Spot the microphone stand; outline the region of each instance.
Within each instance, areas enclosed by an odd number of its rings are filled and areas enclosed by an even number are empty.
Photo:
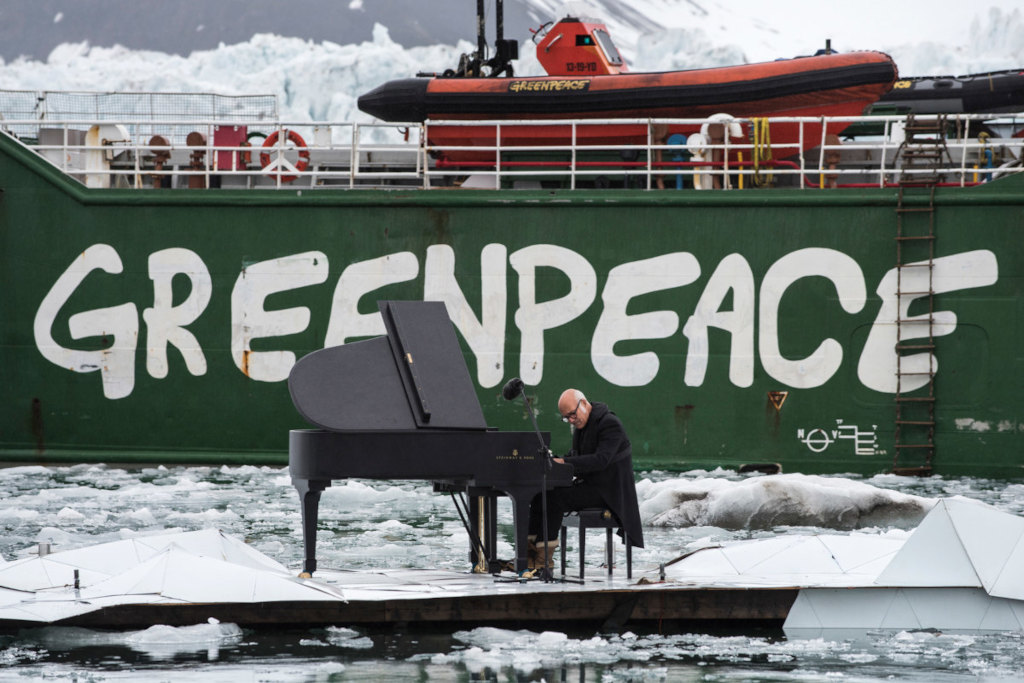
[[[503,388],[503,397],[512,401],[517,395],[521,395],[530,415],[539,443],[539,453],[544,459],[544,467],[542,471],[541,507],[542,525],[542,537],[544,545],[544,566],[541,570],[541,575],[545,582],[553,581],[553,573],[549,572],[546,565],[550,554],[549,541],[547,534],[547,473],[552,468],[553,456],[549,448],[545,445],[530,401],[525,391],[525,385],[520,378],[512,378]]]
[[[525,403],[532,420],[539,442],[539,452],[544,459],[544,466],[542,473],[541,505],[542,509],[542,537],[544,545],[544,566],[540,568],[542,578],[546,583],[553,580],[552,572],[548,570],[547,566],[551,551],[548,543],[547,494],[547,473],[552,469],[553,457],[551,451],[543,442],[531,403],[525,392],[525,386],[521,392]]]

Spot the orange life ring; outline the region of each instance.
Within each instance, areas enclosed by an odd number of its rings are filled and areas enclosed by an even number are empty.
[[[260,162],[263,169],[272,168],[267,172],[277,177],[284,183],[290,183],[298,177],[297,173],[301,173],[309,167],[310,153],[303,138],[293,130],[286,130],[287,139],[294,144],[299,156],[297,163],[293,165],[285,159],[283,151],[279,149],[276,158],[271,163],[271,154],[267,152],[260,152]],[[266,138],[262,146],[265,149],[276,149],[280,131],[275,131]],[[295,173],[297,175],[286,175],[282,173],[282,167]]]

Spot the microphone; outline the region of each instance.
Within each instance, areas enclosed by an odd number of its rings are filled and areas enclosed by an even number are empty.
[[[509,401],[514,400],[520,396],[522,397],[532,421],[539,443],[541,452],[546,454],[550,467],[551,452],[544,443],[529,397],[525,394],[525,385],[522,379],[518,377],[513,377],[502,387],[502,394],[503,398]]]
[[[512,377],[504,386],[502,390],[502,395],[505,400],[513,401],[524,391],[524,383],[519,377]]]

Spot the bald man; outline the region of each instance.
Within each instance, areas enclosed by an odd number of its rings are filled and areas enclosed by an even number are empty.
[[[630,545],[643,548],[643,537],[632,466],[631,445],[621,421],[604,403],[588,401],[581,391],[571,388],[564,391],[558,400],[558,408],[563,420],[572,426],[572,449],[567,457],[554,459],[558,463],[567,462],[574,466],[575,481],[571,487],[555,488],[547,493],[547,545],[543,540],[542,508],[539,495],[532,501],[530,519],[531,556],[535,566],[553,568],[553,556],[563,516],[567,512],[589,508],[608,508],[627,531]]]

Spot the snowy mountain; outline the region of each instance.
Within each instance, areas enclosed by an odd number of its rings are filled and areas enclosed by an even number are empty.
[[[0,61],[0,89],[217,92],[228,94],[275,93],[285,121],[367,120],[355,107],[356,97],[387,80],[456,66],[460,54],[475,50],[475,3],[470,0],[291,0],[287,3],[253,0],[7,0],[0,5],[0,42],[7,61]],[[887,2],[880,0],[834,0],[830,2],[721,0],[598,0],[568,3],[557,0],[505,0],[505,36],[521,41],[517,75],[542,73],[533,53],[530,29],[568,14],[602,18],[633,70],[653,71],[726,65],[813,53],[829,39],[836,50],[873,49],[891,53],[904,75],[968,73],[1024,66],[1024,14],[1014,0],[982,0],[967,8],[950,0]],[[47,54],[31,58],[9,56],[23,33],[35,45],[55,44]],[[488,0],[488,41],[494,41],[493,0]],[[204,45],[187,51],[174,49],[187,45]]]
[[[260,33],[345,44],[370,40],[375,22],[388,25],[395,40],[408,47],[454,42],[475,36],[475,2],[469,0],[250,0],[3,0],[0,4],[0,58],[9,62],[21,55],[43,61],[59,44],[86,42],[99,48],[119,45],[136,50],[145,49],[186,56],[197,50],[215,50],[221,43],[229,45],[243,42]],[[524,25],[530,21],[520,4],[509,1],[505,14],[510,25]]]

